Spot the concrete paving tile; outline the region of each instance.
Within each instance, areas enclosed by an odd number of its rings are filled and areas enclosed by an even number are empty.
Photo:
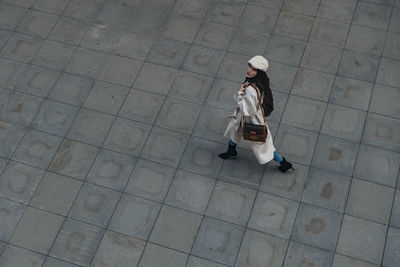
[[[344,50],[337,74],[350,78],[353,78],[370,82],[374,82],[378,70],[379,64],[379,57],[375,55],[352,51]]]
[[[109,221],[117,205],[121,195],[121,193],[117,191],[105,188],[100,186],[84,183],[84,184],[77,196],[72,207],[68,214],[68,217],[77,220],[101,227],[103,228],[107,227]]]
[[[295,65],[299,65],[305,46],[305,42],[303,41],[293,39],[279,36],[273,34],[268,43],[268,46],[265,52],[266,57],[271,60],[287,64]]]
[[[351,177],[346,176],[333,173],[313,168],[312,167],[309,171],[308,179],[306,184],[302,198],[302,202],[343,213],[346,205],[346,202],[351,183]]]
[[[138,21],[138,14],[140,11],[138,8],[130,5],[123,5],[123,2],[119,2],[111,1],[113,2],[104,1],[100,4],[98,0],[93,10],[91,21],[94,19],[94,23],[101,25],[105,25],[114,28],[119,28],[124,31],[132,32],[135,25]],[[74,3],[76,5],[76,9],[69,12],[69,14],[73,14],[80,4]],[[94,4],[92,0],[92,5]]]
[[[400,127],[399,120],[371,113],[368,113],[365,128],[362,139],[362,143],[379,147],[395,151],[396,152],[400,152]]]
[[[115,265],[120,266],[136,266],[138,263],[143,251],[146,243],[142,240],[131,237],[110,231],[106,231],[101,242],[92,262],[92,265],[97,266],[111,266]]]
[[[217,178],[223,164],[223,160],[217,156],[221,151],[225,151],[225,146],[209,141],[198,138],[192,138],[187,145],[186,149],[183,155],[180,163],[179,168],[201,175],[208,176],[208,177]]]
[[[397,253],[400,246],[400,230],[395,228],[389,227],[389,231],[388,231],[384,255],[383,262],[382,266],[396,266],[398,263],[400,259],[399,254]]]
[[[86,179],[87,181],[117,190],[122,191],[127,183],[133,169],[136,163],[136,158],[128,156],[114,152],[102,149],[99,153]]]
[[[211,0],[180,0],[176,1],[174,6],[171,12],[174,13],[181,15],[186,16],[192,17],[200,19],[204,17],[210,4]]]
[[[376,80],[377,83],[383,84],[389,86],[400,88],[400,79],[398,75],[396,74],[399,72],[400,66],[400,60],[389,59],[387,58],[382,58],[379,68],[378,74]]]
[[[202,214],[205,212],[211,194],[214,187],[215,181],[206,177],[190,173],[182,170],[178,170],[175,176],[170,188],[167,196],[164,202],[169,205],[180,208],[190,211]]]
[[[95,157],[99,149],[93,146],[77,142],[71,140],[65,139],[61,145],[50,166],[49,170],[59,174],[70,176],[80,180],[84,180],[89,171],[90,167],[95,159]]]
[[[274,33],[280,35],[285,36],[291,38],[302,40],[307,40],[312,27],[314,21],[313,17],[296,13],[289,12],[285,11],[282,11],[279,16],[274,29]]]
[[[289,239],[296,216],[296,214],[298,207],[298,202],[293,201],[282,198],[265,193],[260,192],[257,196],[256,202],[255,203],[249,220],[248,227],[259,231],[281,237],[287,239]]]
[[[339,237],[336,251],[341,254],[366,261],[377,264],[380,264],[382,259],[384,249],[387,226],[367,221],[350,216],[345,215],[343,221]]]
[[[319,131],[322,123],[326,107],[326,103],[297,96],[291,95],[288,100],[286,107],[281,120],[282,123],[312,131]]]
[[[193,136],[222,143],[226,143],[227,139],[223,135],[229,122],[228,117],[232,112],[227,111],[207,106],[204,106],[199,116],[193,131]]]
[[[63,71],[66,66],[71,58],[76,48],[76,47],[71,45],[53,41],[45,40],[37,53],[35,57],[32,61],[35,64],[45,67],[53,69]]]
[[[274,28],[274,26],[278,18],[279,14],[278,10],[271,9],[250,4],[247,4],[241,18],[238,26],[247,30],[250,30],[264,34],[271,34]]]
[[[365,145],[361,144],[360,148],[355,169],[354,176],[355,177],[388,186],[393,187],[396,185],[397,177],[398,169],[399,171],[400,156],[399,154],[386,150]]]
[[[0,158],[0,173],[2,173],[6,166],[8,162],[8,160],[3,158]]]
[[[93,20],[100,10],[105,0],[83,0],[85,1],[77,0],[73,0],[69,1],[63,13],[63,15],[71,17],[82,20],[87,22],[91,22]]]
[[[143,63],[142,61],[111,55],[108,60],[101,73],[98,79],[124,86],[131,87],[141,68]]]
[[[41,179],[44,174],[44,170],[43,170],[19,163],[15,162],[9,162],[6,168],[2,174],[0,178],[0,196],[19,202],[26,204],[28,204],[32,197]]]
[[[268,126],[271,126],[274,122],[278,124],[281,120],[286,104],[288,100],[288,94],[279,91],[273,90],[272,90],[274,106],[274,110],[271,115],[267,117],[267,123],[272,124]]]
[[[15,86],[15,90],[25,93],[31,94],[42,97],[46,97],[48,95],[56,81],[60,75],[60,72],[32,65],[29,65],[25,72],[20,76],[18,81]]]
[[[321,0],[319,8],[318,7],[317,17],[320,17],[333,20],[347,22],[351,22],[357,2],[357,0],[345,1],[341,1]]]
[[[123,234],[142,239],[147,240],[159,213],[160,207],[161,209],[161,204],[136,197],[124,193],[121,199],[116,210],[115,211],[108,228],[113,231],[115,231]]]
[[[333,254],[324,250],[313,247],[308,246],[291,241],[289,244],[288,250],[286,255],[284,267],[307,265],[317,267],[321,267],[330,266],[332,262],[333,258]]]
[[[54,13],[60,14],[65,8],[67,4],[65,1],[61,0],[55,0],[51,2],[49,2],[45,0],[38,0],[33,4],[33,8],[39,10]]]
[[[49,256],[57,258],[79,265],[88,266],[96,251],[101,241],[104,231],[100,228],[70,219],[66,219],[50,251]]]
[[[248,0],[249,3],[254,3],[254,4],[262,6],[276,9],[280,9],[282,7],[284,0]]]
[[[276,168],[274,168],[271,166],[267,166],[265,169],[263,179],[260,186],[260,191],[268,193],[290,199],[298,201],[300,200],[307,177],[307,175],[309,168],[305,166],[294,163],[293,162],[293,166],[295,170],[294,172],[282,173]]]
[[[153,0],[145,1],[147,0],[132,1],[128,1],[124,0],[120,2],[127,2],[128,5],[133,6],[142,7],[151,9],[156,10],[162,10],[169,11],[174,5],[175,0]]]
[[[346,40],[350,24],[346,23],[319,18],[316,18],[309,38],[309,41],[326,45],[338,47],[344,47]],[[320,5],[320,11],[323,4],[322,1]]]
[[[267,263],[269,267],[270,266],[282,266],[283,263],[288,242],[287,240],[260,233],[253,230],[247,229],[236,261],[234,266],[241,266],[245,267],[256,266],[261,266]],[[254,251],[262,251],[262,253],[254,253]]]
[[[15,5],[22,7],[30,8],[35,1],[36,0],[3,0],[2,3],[7,3]]]
[[[196,257],[191,255],[188,260],[186,267],[224,267],[227,265],[222,265],[205,259]]]
[[[336,172],[343,175],[352,176],[355,164],[359,146],[358,143],[354,143],[349,141],[321,134],[315,149],[315,153],[312,164],[313,167],[321,168],[325,170]]]
[[[99,81],[94,84],[83,105],[84,107],[113,115],[117,115],[129,91],[128,87],[116,85],[104,82]]]
[[[157,93],[164,95],[167,95],[178,72],[177,69],[169,68],[171,67],[166,67],[149,63],[145,63],[142,68],[134,84],[133,88],[141,89],[148,92]]]
[[[391,19],[390,18],[389,31],[400,33],[400,9],[398,8],[393,8]]]
[[[83,104],[93,85],[94,81],[87,78],[81,76],[63,73],[58,80],[54,86],[48,97],[54,100],[66,103],[79,106]]]
[[[76,196],[81,188],[82,182],[60,175],[49,172],[47,172],[44,176],[42,180],[32,198],[30,202],[30,206],[44,210],[64,216],[66,216],[72,205]]]
[[[269,39],[266,35],[254,32],[250,32],[245,29],[239,29],[234,32],[233,38],[228,48],[228,51],[233,53],[244,54],[250,57],[259,54],[262,55],[267,45]]]
[[[189,139],[189,136],[177,132],[159,128],[154,127],[151,131],[142,152],[141,157],[145,159],[154,161],[174,167],[177,167],[187,144]]]
[[[0,3],[0,27],[4,29],[10,30],[14,30],[16,28],[23,18],[28,10],[27,8],[7,4],[3,3]]]
[[[145,60],[148,54],[152,47],[154,38],[144,35],[137,34],[123,33],[121,37],[118,41],[113,50],[113,54],[120,56],[128,57],[140,60]]]
[[[161,29],[161,33],[163,37],[172,39],[189,43],[193,42],[196,34],[201,24],[201,20],[193,18],[171,14]]]
[[[48,39],[65,43],[73,45],[78,45],[86,32],[87,32],[88,28],[87,24],[79,20],[73,18],[63,17],[62,15],[58,21],[49,34]]]
[[[294,81],[291,93],[302,96],[311,98],[313,99],[327,102],[331,93],[333,84],[335,77],[333,74],[326,73],[307,69],[299,68]]]
[[[220,24],[211,22],[204,22],[200,27],[192,43],[199,45],[223,50],[227,49],[230,44],[233,37],[234,32],[235,28],[230,26]]]
[[[363,81],[342,77],[336,76],[329,102],[336,104],[359,109],[363,110],[367,110],[369,106],[371,97],[373,90],[374,84]]]
[[[271,89],[288,93],[291,91],[292,87],[298,68],[294,66],[291,66],[270,61],[269,63],[270,65],[268,69],[268,75],[270,78],[270,85]]]
[[[249,218],[252,207],[257,193],[255,190],[244,188],[240,186],[235,185],[220,181],[218,181],[213,192],[208,205],[205,215],[216,218],[233,223],[238,224],[245,226]]]
[[[308,43],[305,49],[300,66],[304,68],[336,74],[339,64],[342,53],[343,50],[341,48],[331,47],[324,45]]]
[[[212,1],[209,7],[206,18],[211,21],[227,25],[236,26],[239,22],[245,7],[245,1],[241,2],[230,2],[216,1]]]
[[[19,143],[25,134],[26,130],[26,128],[2,121],[0,121],[0,143],[2,144],[0,147],[0,155],[1,157],[10,158],[13,154]]]
[[[382,5],[378,5],[370,3],[364,3],[362,2],[358,4],[354,14],[353,23],[358,25],[385,30],[387,29],[389,23],[391,12],[391,8]]]
[[[140,261],[138,267],[181,267],[185,266],[188,256],[188,255],[181,252],[156,245],[148,243]]]
[[[48,256],[47,256],[45,261],[44,262],[43,267],[76,267],[79,266],[59,259],[52,258]]]
[[[156,41],[152,47],[149,55],[146,60],[152,63],[158,64],[165,65],[175,68],[179,68],[183,62],[184,58],[185,58],[190,46],[189,44],[181,41],[169,39],[161,38]]]
[[[108,55],[101,52],[96,51],[83,48],[77,48],[65,69],[69,73],[80,75],[90,78],[96,78],[100,75],[101,71],[106,64],[107,63]]]
[[[393,188],[391,188],[360,180],[356,179],[353,179],[346,207],[346,214],[373,221],[378,223],[385,224],[389,224],[391,209],[395,192]],[[375,198],[371,198],[372,195]]]
[[[17,29],[18,31],[42,37],[46,37],[49,33],[52,28],[56,23],[58,19],[57,15],[46,13],[34,10],[29,10],[20,24]]]
[[[0,212],[2,219],[0,223],[0,240],[7,242],[11,236],[17,226],[18,223],[21,217],[22,216],[26,206],[25,205],[1,198],[0,201]]]
[[[1,29],[0,32],[0,50],[1,50],[8,40],[9,38],[12,34],[12,32],[10,31]]]
[[[319,5],[320,0],[308,0],[304,1],[296,0],[285,0],[284,2],[281,10],[294,12],[302,14],[307,15],[315,16],[316,13]]]
[[[2,254],[6,246],[6,243],[0,241],[0,254]]]
[[[17,62],[12,60],[0,58],[0,83],[2,87],[13,89],[16,84],[18,80],[18,78],[25,70],[27,66],[25,64]]]
[[[390,221],[390,226],[400,228],[400,190],[396,190],[393,204],[391,216]]]
[[[381,30],[373,29],[356,25],[352,25],[346,42],[346,49],[353,50],[370,54],[374,54],[380,56],[382,53],[383,47],[385,42],[386,32]]]
[[[235,82],[229,81],[222,79],[217,78],[214,82],[206,100],[206,104],[210,106],[228,111],[232,114],[236,106],[234,99],[240,87],[241,83],[239,82]]]
[[[138,156],[140,153],[143,147],[151,128],[151,126],[141,123],[121,118],[117,118],[111,123],[113,124],[110,130],[105,129],[104,135],[107,134],[105,141],[104,139],[103,147],[112,150],[123,153],[128,154],[132,156]],[[103,142],[101,141],[99,144]]]
[[[330,211],[306,204],[300,204],[300,205],[292,236],[292,240],[298,242],[320,248],[330,251],[334,251],[336,247],[336,244],[339,233],[343,214],[331,211]]]
[[[116,44],[120,38],[122,34],[121,32],[115,29],[102,25],[93,25],[88,29],[80,43],[80,46],[87,48],[92,49],[98,50],[106,52],[111,52]]]
[[[25,211],[21,219],[10,240],[10,243],[17,246],[35,251],[40,253],[47,254],[53,243],[55,239],[60,228],[64,221],[64,217],[29,207]]]
[[[40,47],[43,41],[43,39],[24,34],[14,33],[10,38],[7,43],[2,50],[0,54],[2,57],[20,61],[27,63],[31,61]]]
[[[400,51],[399,53],[398,48],[400,45],[400,34],[393,33],[389,32],[385,41],[385,45],[383,51],[383,56],[391,58],[400,59]]]
[[[245,230],[243,227],[220,221],[209,217],[204,218],[192,250],[191,254],[219,263],[225,264],[231,266],[234,264]]]
[[[28,164],[40,168],[47,169],[54,156],[58,149],[58,148],[62,141],[62,138],[52,135],[44,133],[34,130],[28,130],[24,137],[20,143],[17,149],[12,157],[12,159],[22,163]]]
[[[378,265],[373,264],[363,261],[345,256],[339,254],[335,254],[333,262],[332,267],[378,267]]]
[[[184,70],[202,74],[213,76],[215,76],[218,70],[223,58],[225,54],[223,51],[218,50],[211,48],[204,47],[200,46],[192,45],[186,57],[182,66],[182,70]]]
[[[44,255],[33,252],[20,248],[11,245],[7,245],[4,250],[1,258],[0,259],[0,265],[6,267],[19,266],[24,267],[33,266],[37,267],[41,266],[45,259]]]
[[[175,173],[175,168],[170,167],[149,161],[139,159],[136,164],[132,174],[126,187],[125,192],[139,196],[145,198],[159,202],[163,202],[165,197],[166,196],[174,175]]]

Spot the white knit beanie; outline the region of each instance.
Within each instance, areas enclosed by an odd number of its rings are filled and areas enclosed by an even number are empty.
[[[255,69],[261,70],[265,72],[267,71],[269,65],[268,60],[263,57],[263,56],[258,55],[256,56],[255,56],[248,61]]]

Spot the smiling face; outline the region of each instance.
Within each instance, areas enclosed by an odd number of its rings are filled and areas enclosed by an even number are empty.
[[[256,76],[257,75],[257,71],[249,62],[246,74],[247,79],[248,78],[252,78]]]

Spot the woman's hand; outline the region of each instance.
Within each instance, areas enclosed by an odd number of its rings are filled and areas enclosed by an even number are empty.
[[[244,92],[248,86],[248,82],[244,83],[243,83],[240,88],[240,90]]]

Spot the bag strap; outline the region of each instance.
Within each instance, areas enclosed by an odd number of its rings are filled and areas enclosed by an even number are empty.
[[[251,83],[248,85],[251,85],[255,90],[257,94],[258,102],[262,112],[262,116],[264,121],[264,125],[266,126],[266,121],[264,111],[262,107],[260,97],[259,90],[256,85],[255,83]],[[243,126],[245,121],[245,117],[243,114],[242,119]]]

